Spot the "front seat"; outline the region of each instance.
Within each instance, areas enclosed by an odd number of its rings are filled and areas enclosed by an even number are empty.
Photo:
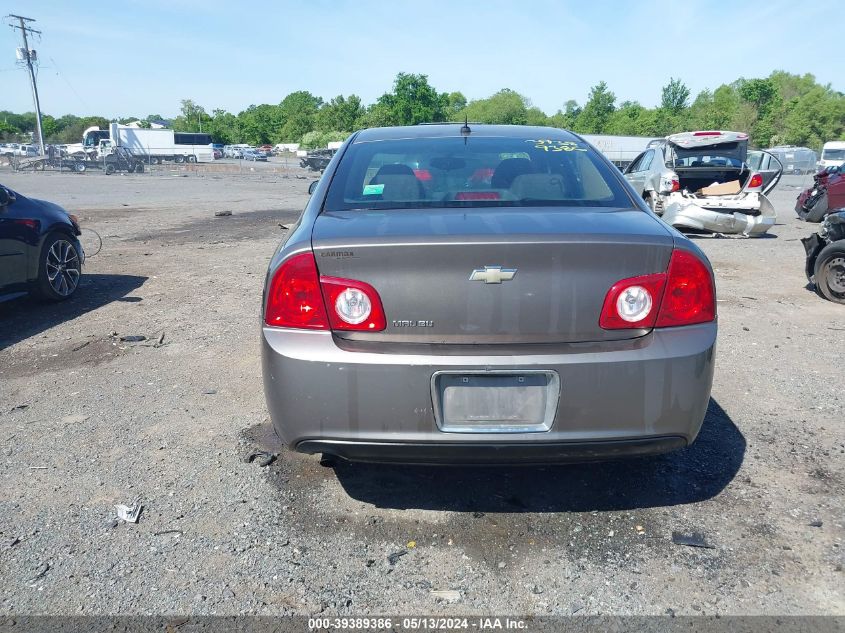
[[[425,190],[411,168],[406,165],[398,164],[386,164],[381,166],[369,184],[383,184],[384,188],[381,196],[381,200],[394,201],[413,201],[425,199]]]
[[[525,158],[509,158],[501,161],[495,169],[491,181],[491,186],[495,189],[509,189],[517,176],[536,172],[533,163],[529,160]]]

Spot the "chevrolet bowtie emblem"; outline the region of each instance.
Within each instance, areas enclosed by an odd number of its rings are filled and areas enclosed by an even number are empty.
[[[482,281],[487,284],[498,284],[513,279],[518,269],[506,269],[499,266],[484,266],[483,269],[477,269],[473,270],[469,278],[470,281]]]

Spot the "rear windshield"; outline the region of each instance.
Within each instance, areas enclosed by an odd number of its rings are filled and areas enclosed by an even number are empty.
[[[383,209],[504,206],[619,207],[632,208],[632,203],[610,167],[591,149],[580,141],[502,137],[440,137],[389,140],[358,143],[349,146],[331,183],[323,210]]]
[[[826,160],[841,160],[845,159],[845,149],[824,149],[822,154],[822,158]]]
[[[742,161],[732,156],[725,156],[710,154],[702,154],[700,155],[693,155],[682,158],[676,158],[674,162],[674,167],[687,167],[694,168],[698,167],[705,168],[723,168],[727,167],[734,168],[742,168]]]

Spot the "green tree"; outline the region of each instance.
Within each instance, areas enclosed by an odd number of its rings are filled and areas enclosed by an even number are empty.
[[[358,129],[365,114],[365,109],[359,96],[353,94],[346,98],[342,95],[337,96],[320,108],[317,112],[315,119],[315,129],[324,132],[343,130],[353,131]]]
[[[679,79],[670,78],[669,83],[662,88],[661,107],[673,114],[677,114],[684,110],[687,106],[690,92],[684,83]]]
[[[383,94],[377,101],[378,108],[372,108],[368,114],[370,120],[377,120],[379,124],[396,125],[414,125],[419,123],[441,121],[446,120],[445,111],[448,104],[448,94],[438,94],[434,88],[429,85],[427,75],[420,74],[400,73],[395,78],[392,92]]]
[[[283,129],[286,121],[281,106],[266,104],[252,105],[237,115],[237,122],[235,126],[240,141],[254,145],[274,143],[289,139],[285,138]],[[231,120],[226,117],[220,119],[221,127],[215,127],[215,131],[223,131],[223,125],[228,126],[230,138],[231,136]],[[300,139],[301,134],[295,138]]]
[[[299,142],[305,133],[315,129],[315,119],[319,108],[322,104],[322,99],[313,95],[307,91],[297,91],[286,96],[279,105],[279,116],[282,122],[279,134],[271,142]]]
[[[505,124],[524,125],[528,123],[528,110],[525,97],[514,91],[506,88],[497,92],[488,98],[471,101],[461,113],[460,119],[467,118],[471,121],[490,124]]]
[[[602,81],[591,89],[589,97],[583,109],[575,120],[574,129],[579,132],[588,133],[604,133],[611,115],[615,110],[615,96],[608,88],[606,82]]]
[[[182,132],[195,132],[206,131],[207,127],[211,120],[211,118],[203,108],[190,99],[181,99],[180,115],[175,118],[173,122],[173,129]]]
[[[457,121],[461,118],[463,109],[467,106],[467,98],[460,92],[453,92],[448,94],[446,101],[445,114],[446,120],[453,121]]]
[[[576,120],[582,110],[575,100],[568,100],[564,105],[563,109],[558,111],[550,117],[549,124],[564,129],[574,129]]]

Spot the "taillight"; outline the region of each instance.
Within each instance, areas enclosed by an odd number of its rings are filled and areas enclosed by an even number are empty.
[[[682,326],[713,321],[716,315],[715,288],[708,268],[698,257],[686,251],[674,250],[672,254],[667,272],[630,278],[619,281],[611,287],[605,298],[599,322],[602,329],[641,329]]]
[[[748,184],[747,189],[751,189],[760,188],[763,183],[763,179],[761,174],[755,172],[752,176]]]
[[[329,318],[332,330],[361,331],[380,331],[386,328],[386,319],[379,295],[372,286],[360,281],[325,276],[319,278],[328,312]]]
[[[667,281],[655,327],[670,327],[695,324],[713,321],[716,316],[715,288],[708,268],[698,257],[686,251],[674,250],[669,264]]]
[[[490,192],[484,191],[461,191],[456,193],[455,198],[456,201],[481,200],[499,200],[500,196],[499,192],[491,191]]]
[[[612,286],[606,295],[600,318],[599,325],[604,329],[633,329],[650,328],[654,326],[666,279],[666,273],[655,274],[623,279]]]
[[[326,314],[315,260],[312,253],[303,253],[287,259],[275,272],[268,291],[264,320],[268,326],[313,329],[328,329],[329,325]]]
[[[680,191],[680,185],[679,180],[675,179],[671,179],[671,192],[676,192]]]
[[[723,133],[720,131],[699,131],[693,133],[693,136],[697,137],[710,136],[719,136]]]
[[[360,281],[330,277],[320,277],[317,268],[313,253],[303,253],[287,259],[276,271],[271,281],[267,296],[264,321],[268,326],[304,329],[370,331],[380,331],[386,328],[386,319],[379,295],[372,286]]]

